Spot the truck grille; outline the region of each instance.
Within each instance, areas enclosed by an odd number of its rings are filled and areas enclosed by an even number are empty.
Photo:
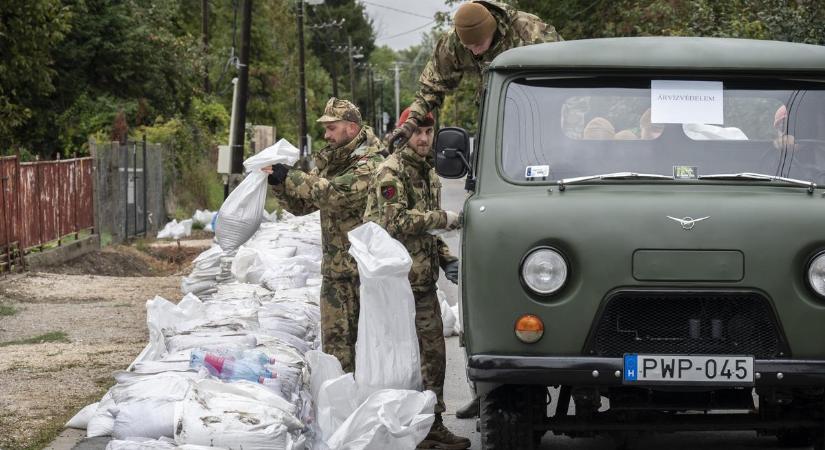
[[[781,330],[771,305],[764,296],[751,292],[715,292],[623,291],[612,295],[605,302],[591,332],[587,350],[592,356],[619,357],[626,353],[750,355],[764,359],[790,355]]]

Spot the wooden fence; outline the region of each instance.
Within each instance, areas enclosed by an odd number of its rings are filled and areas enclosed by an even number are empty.
[[[0,271],[8,270],[15,259],[34,249],[40,249],[49,244],[61,245],[67,237],[76,237],[82,231],[94,231],[93,166],[92,157],[63,160],[20,163],[16,156],[0,157]]]

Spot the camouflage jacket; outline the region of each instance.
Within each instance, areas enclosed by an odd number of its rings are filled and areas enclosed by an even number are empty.
[[[389,156],[378,168],[371,182],[364,218],[380,224],[396,239],[404,244],[413,261],[409,276],[412,289],[418,292],[433,290],[439,275],[438,268],[458,259],[451,255],[448,246],[440,237],[431,235],[427,231],[445,228],[447,222],[446,215],[440,205],[441,183],[432,165],[432,157],[426,158],[420,156],[411,148],[407,146]]]
[[[320,209],[323,254],[322,275],[326,278],[350,278],[358,276],[357,265],[348,252],[350,246],[347,233],[361,224],[366,203],[368,186],[373,173],[383,159],[380,153],[383,147],[370,128],[364,125],[358,136],[345,146],[336,148],[326,147],[314,155],[315,167],[309,172],[294,169],[289,171],[284,184],[275,187],[275,195],[284,209],[296,215],[305,215]]]
[[[475,1],[486,7],[497,21],[498,27],[491,48],[481,55],[476,56],[462,45],[454,29],[444,34],[437,43],[432,55],[419,79],[419,89],[410,111],[417,117],[422,117],[443,103],[445,95],[456,90],[465,73],[474,74],[482,78],[486,75],[488,67],[494,58],[503,52],[512,48],[539,43],[561,41],[562,39],[553,26],[544,23],[537,16],[517,10],[506,4],[490,1]],[[480,95],[481,81],[477,95]]]

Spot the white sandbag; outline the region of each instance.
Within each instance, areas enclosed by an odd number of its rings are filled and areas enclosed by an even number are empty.
[[[172,239],[179,239],[191,236],[192,226],[193,222],[192,219],[187,219],[178,223],[172,230]]]
[[[326,442],[330,449],[365,450],[383,450],[387,449],[412,450],[426,437],[434,421],[435,394],[431,391],[420,392],[407,390],[381,390],[374,393],[350,415],[347,419]]]
[[[155,439],[162,437],[173,437],[174,431],[174,415],[176,402],[153,400],[143,400],[118,406],[112,436],[116,439],[125,439],[129,437],[143,437]]]
[[[359,395],[362,400],[376,390],[387,388],[417,390],[421,389],[421,377],[418,340],[415,325],[415,302],[408,278],[412,261],[405,247],[389,235],[382,227],[369,221],[348,233],[351,246],[349,252],[356,260],[360,277],[360,307],[356,347],[355,378],[359,388]]]
[[[190,387],[190,381],[203,378],[200,374],[193,372],[170,372],[154,374],[138,374],[131,372],[116,372],[115,377],[117,384],[110,389],[112,398],[117,406],[121,407],[125,403],[147,400],[162,401],[179,401],[184,398]]]
[[[87,425],[87,437],[91,438],[93,437],[110,436],[114,427],[114,416],[110,411],[116,406],[110,389],[103,397],[99,403],[94,415],[90,419]]]
[[[171,222],[167,223],[157,236],[158,239],[180,239],[191,235],[192,225],[192,219],[187,219],[180,222],[174,219]]]
[[[446,337],[452,336],[457,334],[455,326],[456,326],[457,319],[449,305],[442,290],[438,290],[437,295],[439,302],[443,328],[443,335]]]
[[[318,399],[321,386],[327,381],[331,379],[337,378],[344,374],[340,362],[335,356],[327,354],[319,350],[311,350],[306,353],[305,357],[310,370],[310,392],[313,399]]]
[[[133,363],[145,360],[158,360],[168,351],[164,335],[170,332],[178,332],[195,327],[204,320],[204,306],[197,297],[192,294],[188,294],[176,305],[159,296],[147,301],[146,305],[147,313],[147,324],[149,331],[149,345]]]
[[[242,333],[222,334],[223,333],[216,334],[204,332],[193,332],[191,333],[173,336],[166,340],[166,347],[169,352],[175,352],[188,349],[197,348],[208,350],[216,348],[228,348],[251,349],[257,347],[257,341],[254,335]]]
[[[159,440],[139,437],[130,437],[127,439],[113,439],[107,443],[106,450],[167,450],[175,449],[175,445],[174,441],[163,439]]]
[[[158,233],[157,238],[160,239],[168,239],[172,237],[173,230],[179,225],[176,219],[171,220],[173,221],[167,223]]]
[[[218,447],[191,445],[185,445],[177,446],[173,440],[165,437],[156,440],[137,437],[132,437],[122,440],[113,439],[107,443],[106,450],[163,450],[167,449],[182,450],[221,450],[224,448]]]
[[[356,383],[351,372],[325,381],[321,385],[315,398],[316,412],[316,419],[324,441],[329,440],[341,426],[359,406]]]
[[[455,335],[459,335],[461,332],[461,322],[459,318],[459,305],[457,304],[450,307],[450,308],[455,318],[456,318],[454,326],[454,331]]]
[[[197,224],[204,228],[209,225],[210,225],[214,217],[217,212],[213,212],[208,210],[202,210],[198,209],[192,216],[193,223]]]
[[[267,186],[267,174],[260,170],[264,167],[279,163],[291,166],[296,162],[299,155],[299,150],[283,138],[276,143],[244,161],[247,176],[232,192],[224,202],[220,209],[216,220],[215,229],[216,238],[221,248],[229,252],[234,252],[256,232],[262,222]]]
[[[83,408],[70,419],[65,425],[66,428],[86,429],[90,420],[94,415],[100,403],[98,402],[88,405]]]
[[[185,400],[177,404],[175,415],[175,441],[179,444],[189,444],[217,446],[235,450],[276,449],[290,449],[292,439],[290,432],[302,429],[304,425],[293,414],[294,406],[267,388],[259,384],[243,381],[228,384],[205,379],[194,386]]]

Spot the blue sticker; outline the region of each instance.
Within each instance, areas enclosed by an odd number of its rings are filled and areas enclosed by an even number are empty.
[[[637,354],[626,354],[624,357],[624,381],[637,381],[638,372],[637,367],[638,366],[637,359]]]

